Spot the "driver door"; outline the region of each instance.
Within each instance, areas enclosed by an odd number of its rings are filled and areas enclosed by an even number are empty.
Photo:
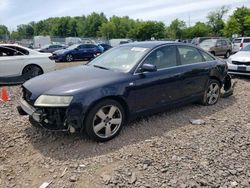
[[[136,110],[137,112],[159,108],[170,104],[178,100],[181,96],[182,91],[181,80],[182,75],[179,70],[179,64],[177,58],[177,49],[175,45],[168,45],[155,50],[144,60],[143,64],[151,64],[157,66],[157,71],[153,72],[141,72],[137,71],[135,74],[137,75],[135,94],[136,92]]]

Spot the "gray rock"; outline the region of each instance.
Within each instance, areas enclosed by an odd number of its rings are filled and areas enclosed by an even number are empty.
[[[194,125],[205,125],[205,121],[201,119],[190,119],[190,123]]]

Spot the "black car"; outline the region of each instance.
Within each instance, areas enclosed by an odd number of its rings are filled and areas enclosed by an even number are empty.
[[[68,47],[67,46],[58,44],[52,44],[44,46],[42,48],[38,50],[39,52],[44,53],[52,53],[58,50],[64,49]]]
[[[110,50],[93,60],[89,64],[50,73],[37,77],[26,82],[23,86],[23,97],[21,100],[21,107],[18,107],[19,113],[23,115],[29,115],[31,120],[34,125],[38,124],[43,127],[52,130],[63,130],[72,132],[79,131],[85,132],[92,138],[99,141],[107,141],[118,135],[123,125],[130,120],[139,117],[158,112],[187,103],[199,101],[205,105],[214,105],[218,101],[220,94],[220,90],[224,83],[227,73],[227,66],[225,62],[215,58],[200,48],[185,44],[173,42],[140,42],[127,44]]]
[[[103,47],[104,51],[106,51],[112,48],[112,46],[108,44],[103,43],[99,44],[99,45]]]

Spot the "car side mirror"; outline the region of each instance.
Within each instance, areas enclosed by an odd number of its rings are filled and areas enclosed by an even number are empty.
[[[157,67],[155,65],[149,64],[143,64],[140,69],[140,72],[156,72],[157,71]]]

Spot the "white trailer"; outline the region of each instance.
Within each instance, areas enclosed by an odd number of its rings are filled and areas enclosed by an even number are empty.
[[[132,40],[130,39],[123,38],[125,39],[113,39],[109,40],[109,42],[112,47],[116,47],[123,44],[132,42]]]
[[[69,37],[65,38],[65,44],[69,46],[74,44],[78,44],[83,42],[82,41],[81,38],[75,37]]]
[[[51,40],[50,36],[35,36],[34,39],[34,48],[37,49],[35,48],[40,48],[46,45],[51,44]]]

